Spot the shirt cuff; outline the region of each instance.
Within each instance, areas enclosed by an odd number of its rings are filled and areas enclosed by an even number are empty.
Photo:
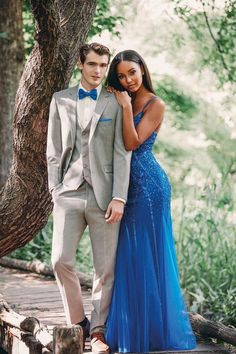
[[[125,204],[126,204],[126,200],[125,200],[122,198],[116,197],[111,198],[114,200],[117,200],[123,202]]]

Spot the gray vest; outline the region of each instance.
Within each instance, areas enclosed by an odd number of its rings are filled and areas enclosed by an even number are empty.
[[[72,189],[77,189],[83,182],[85,180],[92,186],[90,166],[89,155],[89,144],[88,146],[91,121],[83,131],[77,121],[76,124],[76,136],[75,143],[71,159],[68,168],[64,177],[63,182],[64,186],[69,187]]]

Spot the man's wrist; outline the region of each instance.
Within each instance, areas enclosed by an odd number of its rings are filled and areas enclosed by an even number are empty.
[[[126,200],[125,200],[122,198],[117,197],[113,197],[112,200],[115,200],[123,202],[123,204],[126,204]]]

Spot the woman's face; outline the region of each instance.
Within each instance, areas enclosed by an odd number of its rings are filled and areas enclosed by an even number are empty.
[[[136,92],[142,85],[143,81],[143,70],[139,64],[132,61],[123,61],[118,64],[116,69],[117,73],[117,76],[120,83],[126,90],[132,93],[132,92]]]

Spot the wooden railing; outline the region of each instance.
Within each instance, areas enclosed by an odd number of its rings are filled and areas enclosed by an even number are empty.
[[[54,327],[53,334],[50,334],[47,328],[41,324],[37,318],[31,317],[26,317],[18,314],[10,308],[10,307],[6,302],[0,293],[0,348],[4,349],[7,353],[16,354],[65,354],[83,354],[83,339],[82,328],[79,326],[68,326]]]

